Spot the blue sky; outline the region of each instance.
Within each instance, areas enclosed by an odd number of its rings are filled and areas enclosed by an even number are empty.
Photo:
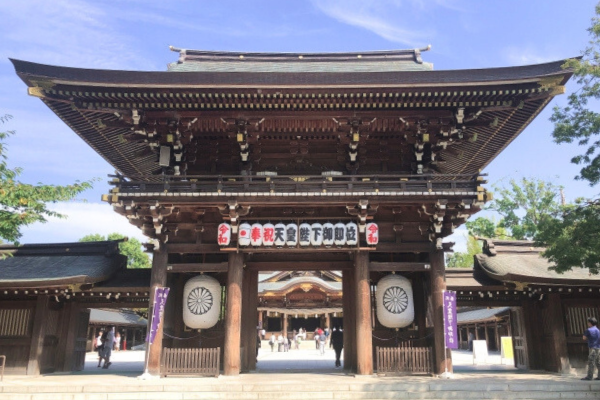
[[[24,230],[23,243],[73,241],[88,233],[117,231],[142,238],[141,234],[99,200],[101,194],[108,191],[106,177],[113,169],[86,145],[38,99],[27,96],[25,86],[14,73],[8,57],[43,63],[75,67],[163,71],[178,55],[169,51],[168,46],[206,50],[292,52],[328,52],[420,48],[432,44],[432,50],[423,54],[424,61],[433,62],[435,70],[502,67],[546,62],[579,55],[588,42],[587,30],[597,0],[560,1],[556,0],[512,0],[492,1],[470,0],[418,0],[244,1],[80,0],[22,0],[0,2],[0,15],[4,16],[0,29],[0,114],[11,114],[15,119],[0,128],[16,130],[17,134],[9,140],[10,165],[24,167],[23,181],[61,184],[98,177],[104,179],[83,196],[88,201],[57,204],[56,209],[72,215],[69,219],[30,227]],[[600,190],[573,180],[579,169],[568,161],[579,151],[575,146],[555,145],[550,137],[552,126],[548,120],[553,104],[564,104],[567,96],[560,96],[486,169],[490,181],[533,176],[563,185],[568,201],[580,196],[595,196]],[[569,93],[577,88],[573,85],[568,85]]]

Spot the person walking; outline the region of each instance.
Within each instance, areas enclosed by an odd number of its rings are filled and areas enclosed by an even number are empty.
[[[101,330],[98,335],[96,339],[95,348],[98,354],[98,366],[96,367],[101,367],[101,365],[103,358],[103,352],[104,348],[103,344],[106,339],[108,332],[103,331]]]
[[[598,374],[596,380],[600,380],[600,332],[597,326],[598,321],[595,317],[590,317],[587,321],[588,328],[583,335],[583,339],[587,340],[589,351],[587,376],[581,379],[584,380],[592,380],[594,373],[594,368],[598,369]]]
[[[325,349],[327,338],[327,337],[323,331],[321,330],[320,329],[319,336],[319,351],[321,355],[324,355],[325,353]]]
[[[119,332],[117,332],[115,336],[114,350],[116,351],[120,351],[121,340],[121,336]]]
[[[278,346],[278,352],[283,352],[284,350],[284,339],[282,333],[280,332],[277,338]]]
[[[275,335],[276,334],[272,333],[270,338],[269,340],[269,344],[271,348],[271,351],[274,352],[275,343],[276,343]]]
[[[106,339],[103,343],[102,357],[104,361],[103,369],[108,369],[111,364],[110,359],[115,340],[115,327],[108,328],[108,333]]]
[[[335,364],[336,368],[341,366],[341,362],[340,360],[343,347],[343,332],[339,326],[334,328],[331,334],[330,345],[334,349],[336,358]]]

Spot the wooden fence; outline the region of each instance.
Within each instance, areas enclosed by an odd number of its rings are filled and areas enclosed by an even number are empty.
[[[400,347],[376,347],[376,353],[377,373],[408,373],[406,374],[416,373],[433,374],[432,353],[432,347],[413,347],[409,345],[403,345]]]
[[[163,348],[161,360],[161,376],[176,375],[213,376],[218,377],[220,369],[220,348]]]

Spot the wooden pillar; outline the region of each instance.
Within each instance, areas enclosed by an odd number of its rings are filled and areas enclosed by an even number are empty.
[[[444,356],[445,343],[444,332],[443,301],[443,293],[446,288],[445,277],[445,273],[444,254],[442,250],[433,249],[430,253],[430,264],[431,268],[430,273],[431,296],[433,313],[433,324],[434,330],[433,334],[434,350],[434,374],[440,374],[445,371],[446,363],[448,363],[448,371],[452,369],[451,364],[451,360]]]
[[[34,317],[29,356],[27,370],[27,375],[40,375],[40,361],[43,349],[43,344],[44,340],[46,323],[48,314],[49,296],[43,296],[39,295],[37,299]]]
[[[227,281],[227,297],[225,321],[224,355],[223,366],[224,375],[238,375],[240,371],[241,317],[242,303],[243,265],[243,254],[237,253],[231,253],[229,257]]]
[[[425,280],[421,274],[415,279],[413,281],[414,298],[415,316],[415,321],[417,326],[418,336],[420,340],[416,341],[415,346],[426,346],[426,341],[425,337],[427,336],[426,330],[427,306],[426,307],[427,302],[424,285]]]
[[[248,273],[250,282],[249,287],[249,292],[247,298],[249,302],[249,307],[250,319],[252,323],[252,339],[250,348],[251,350],[249,358],[249,370],[256,370],[257,354],[257,335],[259,335],[258,324],[259,316],[258,307],[258,271],[250,271]]]
[[[486,347],[488,350],[489,352],[490,347],[488,331],[488,327],[489,328],[487,323],[485,323],[484,326],[485,339],[486,343]]]
[[[567,344],[567,340],[565,331],[563,310],[559,293],[550,293],[548,296],[548,304],[550,320],[550,326],[552,338],[550,348],[554,355],[556,362],[558,373],[569,373],[571,369],[568,353]]]
[[[325,316],[325,327],[330,329],[330,332],[332,328],[331,325],[330,313],[326,313]]]
[[[479,340],[479,333],[478,326],[476,323],[474,327],[475,333],[475,340]]]
[[[168,252],[165,243],[160,243],[159,249],[154,252],[153,256],[149,297],[149,325],[151,322],[151,317],[154,311],[153,306],[155,293],[155,289],[159,287],[165,287],[167,282],[167,272]],[[154,339],[153,344],[148,346],[147,354],[148,362],[148,372],[152,375],[160,375],[160,361],[163,345],[163,330],[164,320],[157,327]],[[150,326],[148,326],[148,332],[150,332]]]
[[[343,272],[342,280],[343,310],[343,338],[344,342],[343,355],[343,366],[346,371],[354,371],[356,366],[354,347],[356,342],[354,337],[355,325],[355,311],[353,276],[353,271],[349,269],[344,271]]]
[[[500,323],[496,322],[495,327],[495,341],[496,351],[500,351],[501,350],[499,332],[499,324]]]
[[[283,337],[286,338],[287,338],[288,324],[288,315],[286,314],[282,314],[283,324]]]
[[[258,312],[258,326],[262,329],[264,328],[263,321],[263,311],[259,311],[261,312]]]
[[[241,370],[246,371],[252,370],[256,367],[257,328],[258,284],[258,271],[245,271],[243,277],[242,315],[241,328],[242,348],[244,348],[243,360]]]
[[[355,294],[356,304],[356,348],[357,374],[362,375],[373,375],[373,355],[372,338],[371,315],[371,295],[369,277],[369,260],[368,252],[356,252],[355,265],[355,286],[356,290]]]
[[[527,357],[527,369],[546,369],[546,365],[543,365],[542,358],[538,357],[538,353],[535,341],[538,336],[536,334],[539,320],[538,319],[538,313],[531,299],[526,299],[521,301],[522,307],[522,324],[523,330],[522,334],[524,341],[525,352]]]

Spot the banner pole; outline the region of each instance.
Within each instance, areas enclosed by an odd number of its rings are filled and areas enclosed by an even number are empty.
[[[154,310],[156,306],[156,299],[158,287],[154,287],[154,299],[152,309],[152,313],[150,317],[150,326],[149,324],[150,329],[147,333],[146,338],[147,336],[146,345],[145,362],[145,366],[144,373],[137,378],[139,379],[146,380],[155,378],[149,373],[148,367],[149,361],[149,356],[151,344],[150,340],[151,336],[151,331],[153,326],[154,320]]]

